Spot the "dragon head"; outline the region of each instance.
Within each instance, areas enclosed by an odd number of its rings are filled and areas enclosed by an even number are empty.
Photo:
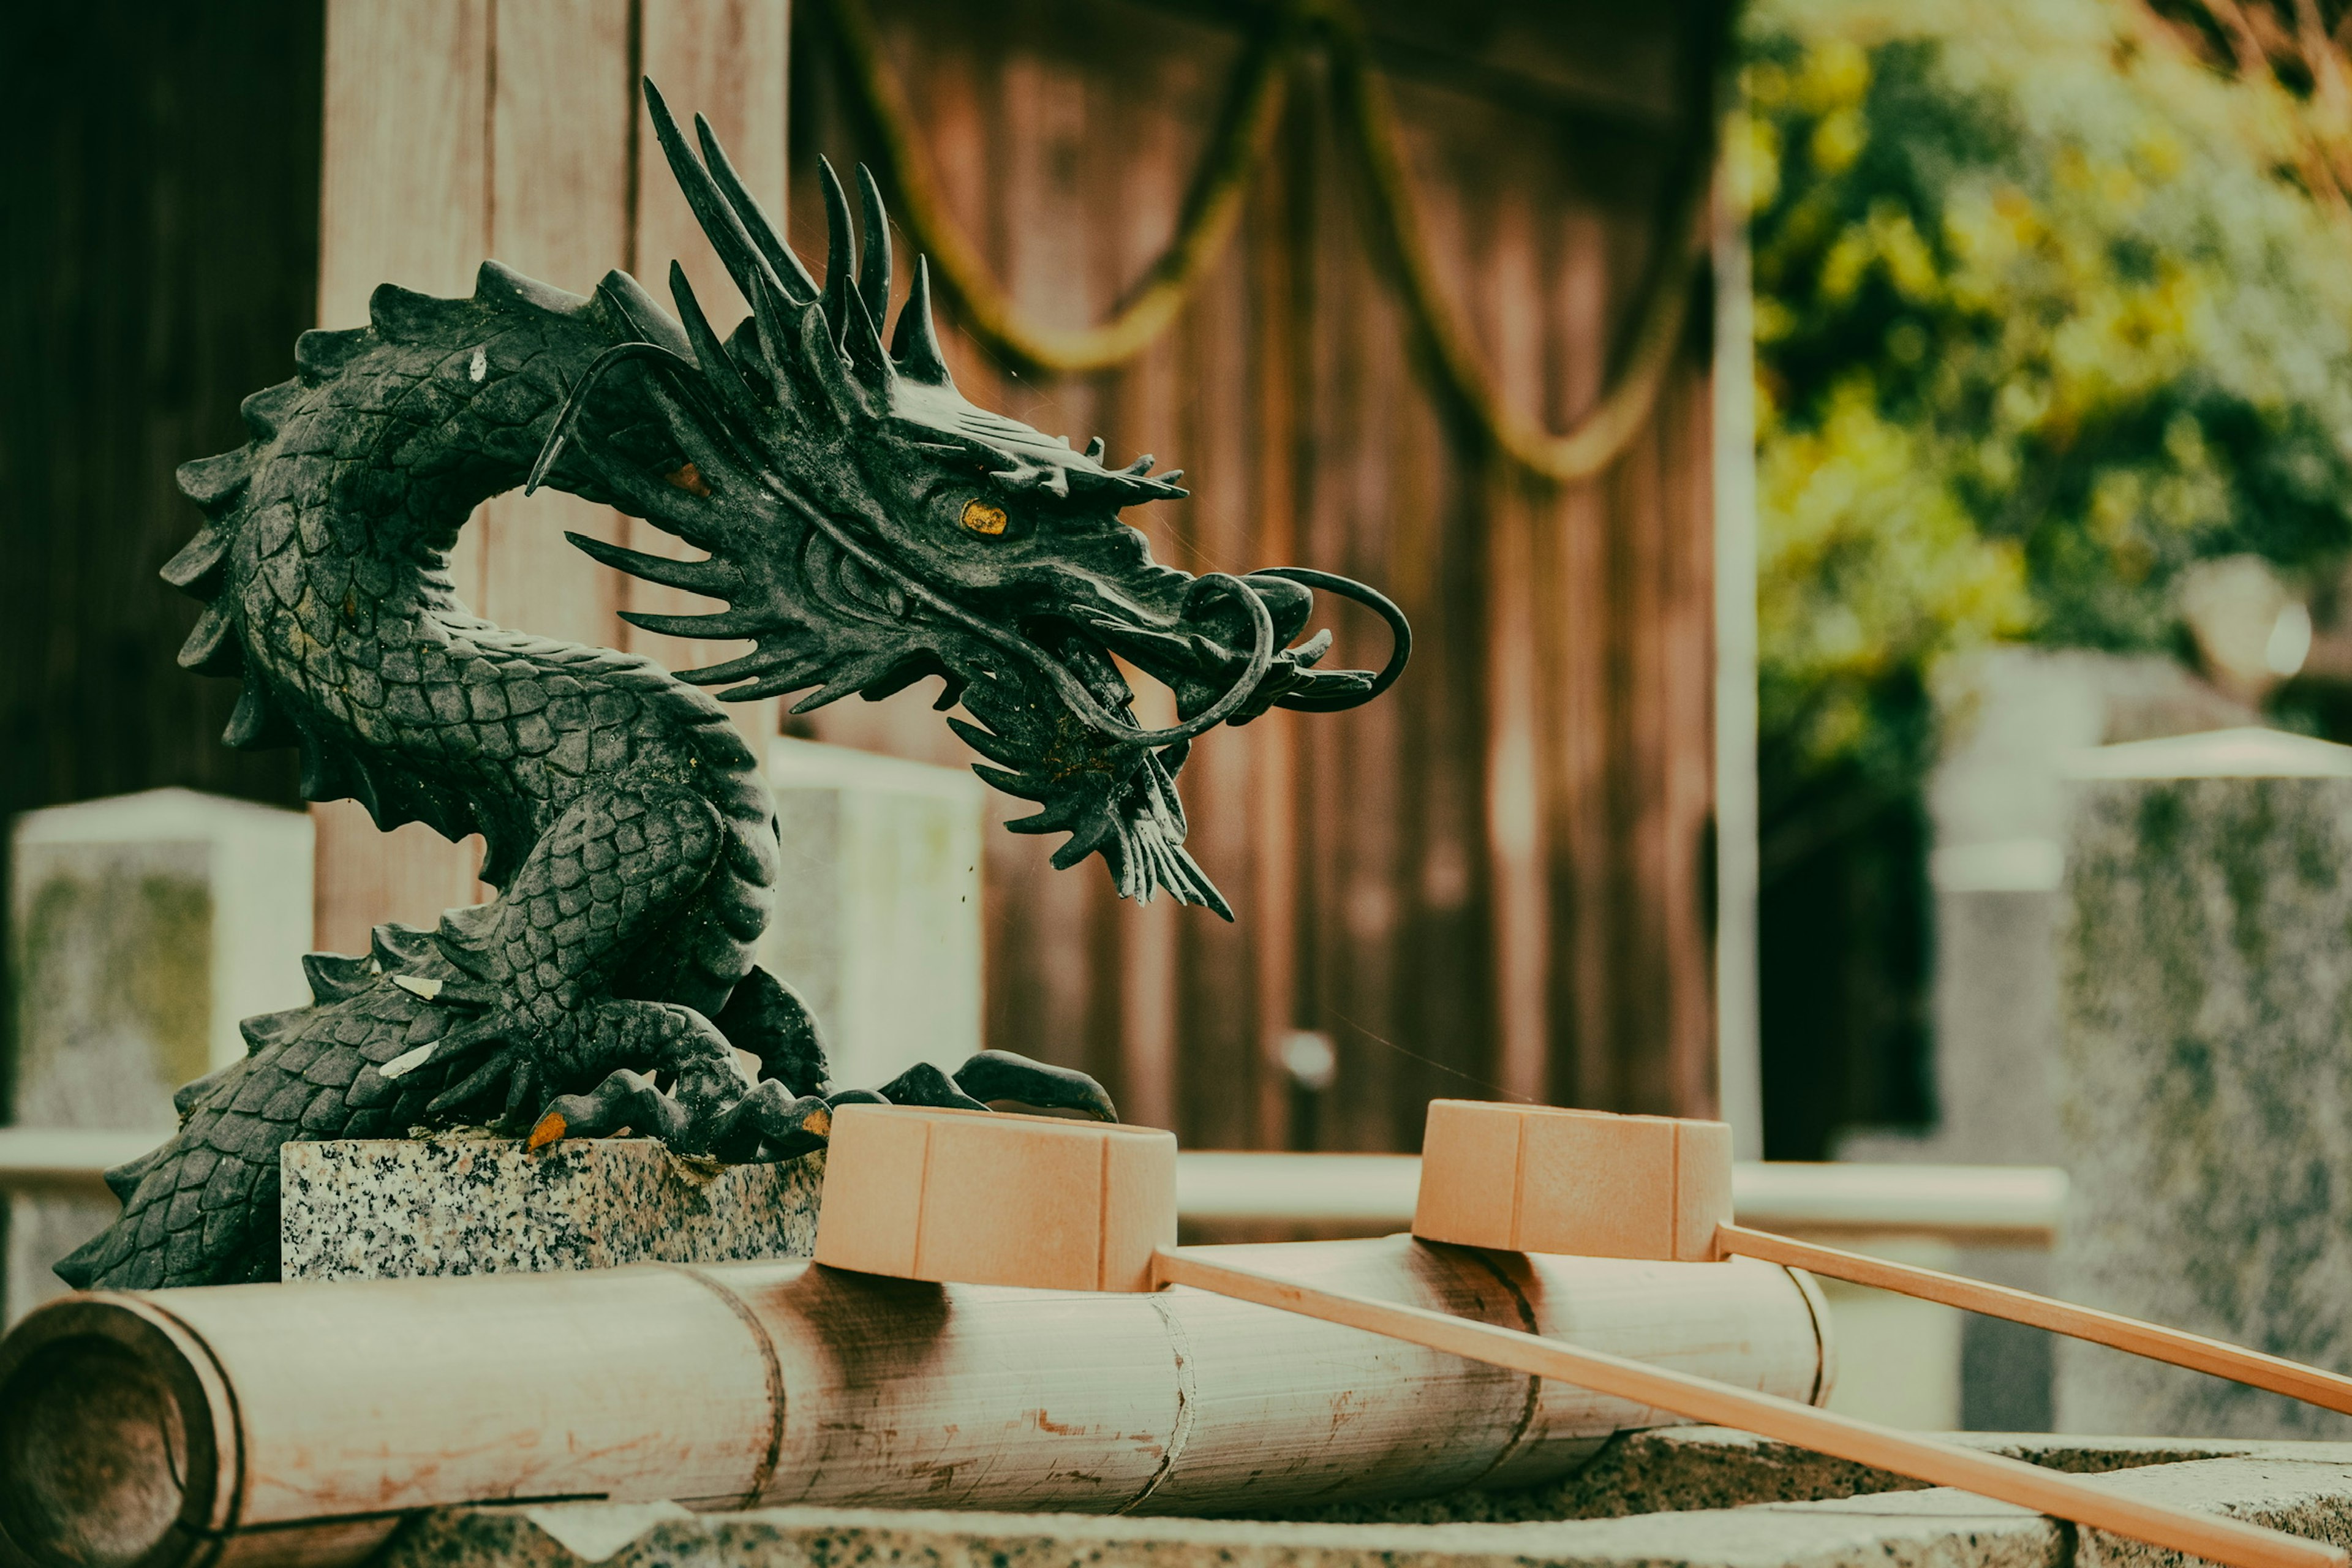
[[[630,574],[726,601],[717,615],[627,617],[665,635],[751,640],[751,652],[680,675],[736,701],[803,691],[796,713],[857,693],[878,700],[930,675],[945,679],[938,706],[965,710],[950,725],[992,764],[975,769],[996,787],[1040,804],[1013,831],[1069,833],[1055,867],[1101,853],[1121,894],[1145,900],[1159,888],[1232,918],[1223,898],[1182,847],[1187,827],[1172,781],[1193,738],[1220,723],[1244,723],[1274,706],[1328,712],[1368,702],[1395,680],[1410,649],[1407,623],[1386,598],[1349,580],[1294,567],[1197,576],[1154,563],[1143,536],[1118,520],[1121,507],[1187,494],[1148,457],[1107,468],[1099,439],[1085,449],[968,402],[953,384],[936,334],[927,268],[919,259],[887,350],[883,333],[893,277],[887,220],[871,174],[858,169],[865,245],[859,256],[845,195],[829,165],[821,169],[831,237],[822,286],[786,246],[698,115],[699,159],[649,81],[645,94],[667,161],[705,232],[751,309],[729,339],[714,332],[681,268],[671,267],[678,321],[637,321],[638,338],[604,353],[576,383],[531,475],[534,487],[558,466],[708,556],[684,563],[572,536],[580,548]],[[1318,587],[1368,605],[1390,625],[1394,646],[1383,670],[1320,670],[1328,632],[1296,645]],[[663,458],[651,464],[580,420],[599,382],[625,371],[630,412],[661,426]],[[1178,722],[1160,729],[1139,724],[1120,660],[1171,688]]]

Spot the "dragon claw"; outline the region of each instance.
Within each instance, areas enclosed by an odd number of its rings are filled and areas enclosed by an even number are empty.
[[[491,1013],[384,1063],[377,1069],[383,1079],[395,1080],[429,1067],[448,1063],[471,1051],[508,1037],[516,1021]],[[466,1096],[452,1089],[436,1098],[432,1106],[436,1110]],[[484,1075],[478,1070],[466,1084],[474,1086]]]
[[[550,1110],[544,1112],[530,1131],[525,1143],[526,1152],[534,1152],[564,1138],[570,1130],[567,1120],[560,1110]]]
[[[961,1090],[945,1072],[929,1062],[917,1062],[874,1093],[891,1105],[985,1110],[988,1105]]]
[[[529,1095],[538,1074],[528,1054],[520,1045],[510,1044],[498,1051],[466,1078],[444,1090],[428,1103],[427,1111],[438,1116],[469,1101],[504,1080],[507,1091],[501,1120],[511,1120]],[[450,1058],[459,1054],[466,1047],[460,1047],[446,1053]]]
[[[1114,1101],[1096,1079],[1076,1069],[1038,1062],[1009,1051],[984,1050],[970,1058],[953,1075],[954,1085],[965,1096],[989,1109],[1008,1103],[1045,1110],[1076,1110],[1100,1121],[1115,1122],[1119,1119]]]
[[[771,1079],[724,1103],[667,1093],[646,1075],[625,1069],[614,1071],[588,1094],[560,1096],[548,1104],[526,1139],[526,1149],[535,1152],[572,1136],[604,1137],[627,1130],[657,1138],[681,1153],[710,1155],[729,1163],[777,1163],[822,1147],[831,1130],[831,1109],[823,1098],[814,1095],[794,1097],[782,1081]]]

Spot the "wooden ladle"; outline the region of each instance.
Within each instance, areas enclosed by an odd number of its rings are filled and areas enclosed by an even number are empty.
[[[2223,1517],[2117,1495],[2068,1475],[1755,1392],[1448,1314],[1306,1286],[1175,1246],[1174,1138],[1150,1130],[995,1113],[850,1105],[835,1113],[815,1251],[818,1264],[914,1279],[1083,1289],[1143,1290],[1177,1284],[1331,1321],[1766,1436],[2242,1568],[2352,1568],[2352,1558],[2331,1546]],[[1610,1195],[1641,1198],[1664,1224],[1644,1229],[1612,1209],[1605,1221],[1671,1259],[1696,1249],[1715,1259],[1745,1236],[1728,1222],[1729,1142],[1720,1124],[1435,1101],[1415,1233],[1432,1240],[1524,1249],[1521,1236],[1558,1238],[1542,1226],[1584,1169],[1604,1184],[1565,1207],[1601,1216]],[[1696,1214],[1723,1210],[1699,1247]],[[1507,1142],[1510,1181],[1498,1184],[1497,1145]],[[1583,1124],[1564,1139],[1551,1129],[1554,1116]],[[1467,1159],[1469,1172],[1449,1186],[1456,1152]],[[1629,1134],[1617,1124],[1651,1123]]]

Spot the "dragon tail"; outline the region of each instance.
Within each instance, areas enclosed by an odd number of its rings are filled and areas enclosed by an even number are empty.
[[[178,1091],[181,1129],[159,1149],[107,1173],[105,1180],[124,1206],[115,1224],[55,1266],[58,1276],[77,1289],[131,1289],[273,1280],[278,1277],[278,1151],[288,1141],[398,1136],[417,1121],[446,1074],[436,1070],[391,1081],[376,1070],[387,1060],[440,1037],[450,1015],[388,977],[429,933],[389,925],[377,931],[376,956],[362,959],[312,953],[304,962],[314,992],[314,1005],[243,1022],[249,1055]]]

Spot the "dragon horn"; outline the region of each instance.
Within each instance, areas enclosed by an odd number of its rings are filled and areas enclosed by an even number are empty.
[[[909,295],[897,322],[891,347],[900,373],[909,381],[939,387],[953,385],[935,332],[927,258],[919,256]]]
[[[735,209],[701,163],[695,159],[665,100],[649,78],[642,82],[646,101],[667,161],[700,227],[746,299],[752,297],[756,279],[765,279],[784,293]]]
[[[864,251],[858,277],[858,291],[869,318],[877,326],[887,321],[892,271],[892,254],[887,216],[876,179],[868,167],[862,163],[856,167],[860,188],[864,237]]]
[[[861,297],[853,293],[844,302],[846,323],[844,334],[844,347],[855,378],[870,401],[870,411],[878,415],[889,410],[891,388],[896,379],[896,370],[882,345],[877,327]]]
[[[819,157],[819,177],[826,212],[828,230],[827,270],[823,298],[824,318],[836,346],[844,341],[847,325],[847,303],[852,294],[856,266],[856,245],[846,198],[839,178],[827,160]]]
[[[697,134],[710,176],[776,277],[783,283],[782,297],[793,303],[805,303],[817,298],[821,289],[794,253],[784,241],[763,206],[748,190],[706,118],[698,112],[695,121]]]
[[[835,426],[846,425],[863,405],[864,394],[850,374],[821,301],[799,307],[796,340],[788,362],[793,375],[808,388]]]

